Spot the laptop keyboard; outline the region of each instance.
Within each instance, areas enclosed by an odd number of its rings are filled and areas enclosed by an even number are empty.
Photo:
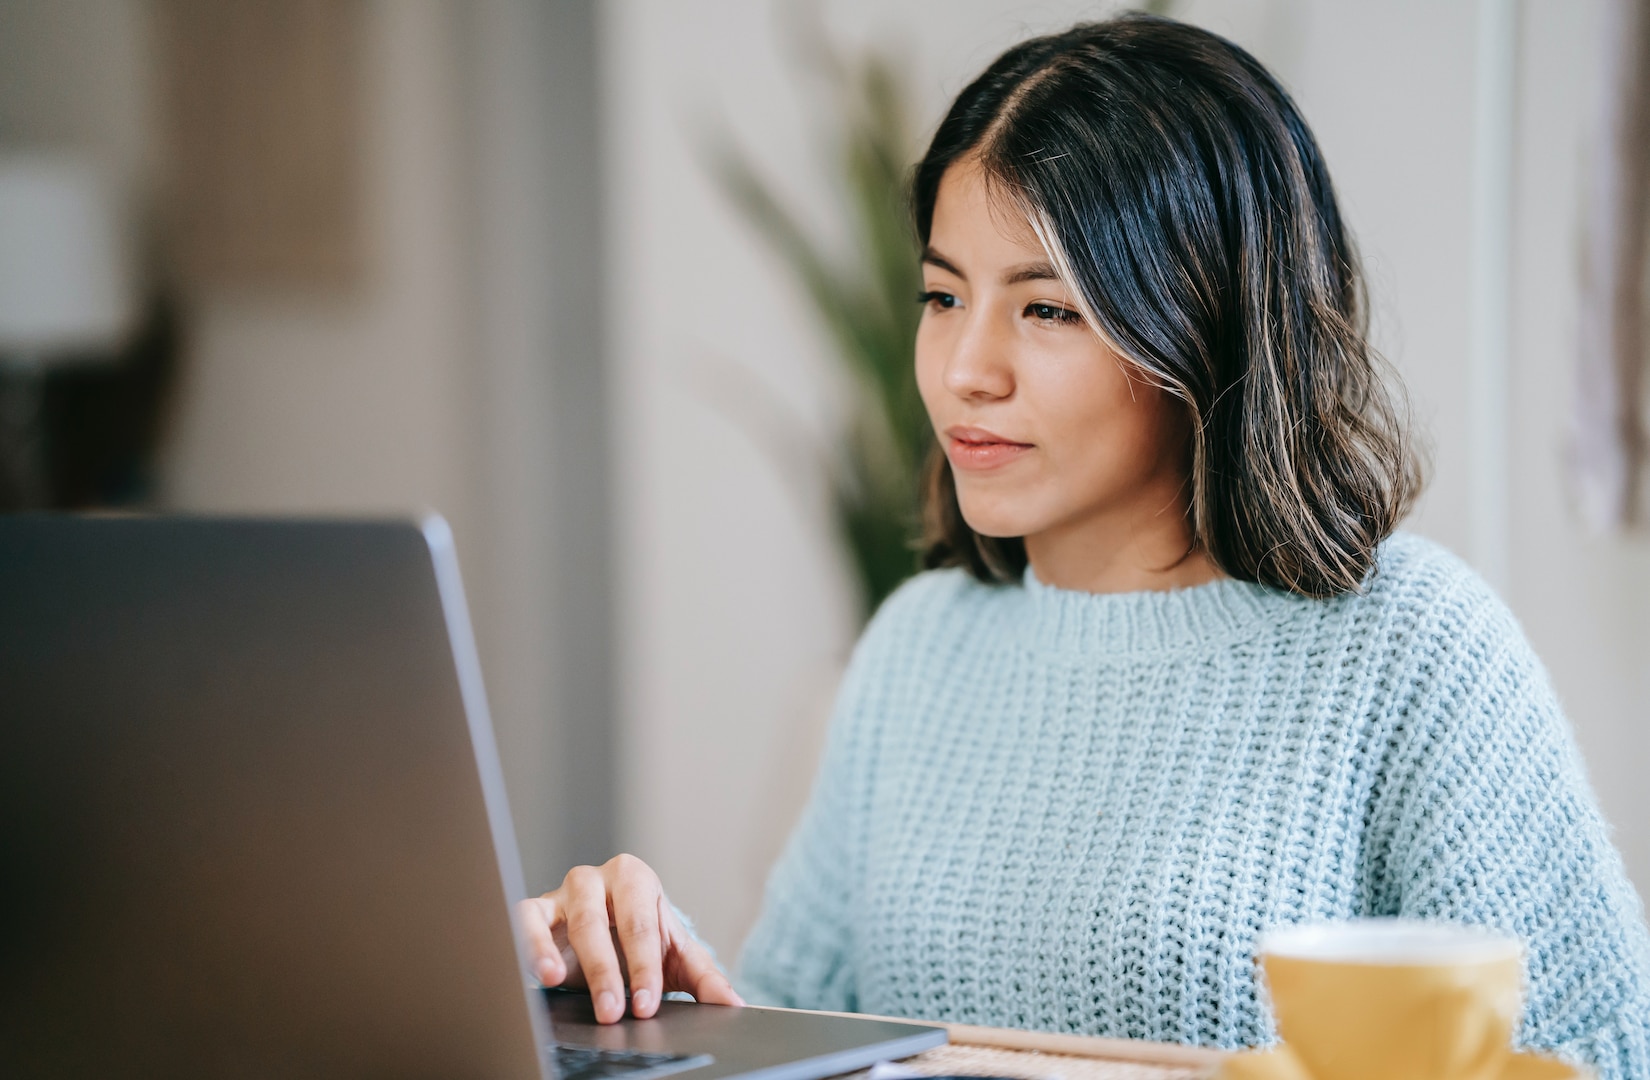
[[[554,1044],[547,1050],[558,1080],[603,1080],[610,1077],[623,1077],[627,1080],[648,1080],[708,1064],[713,1060],[709,1054],[679,1055],[628,1050],[609,1050],[560,1044]]]

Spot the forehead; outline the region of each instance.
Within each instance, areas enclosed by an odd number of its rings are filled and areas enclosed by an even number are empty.
[[[966,158],[950,166],[942,176],[937,192],[930,236],[932,245],[968,262],[991,264],[1019,263],[1046,257],[1046,253],[1030,224],[1025,211],[1002,186],[991,182],[977,161]]]

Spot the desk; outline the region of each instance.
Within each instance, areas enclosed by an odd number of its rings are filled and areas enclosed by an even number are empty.
[[[1165,1043],[1020,1031],[1011,1029],[945,1024],[950,1043],[899,1062],[903,1066],[927,1075],[965,1074],[1016,1077],[1020,1080],[1199,1080],[1212,1076],[1226,1055],[1218,1050]],[[870,1073],[866,1069],[838,1080],[864,1080]]]

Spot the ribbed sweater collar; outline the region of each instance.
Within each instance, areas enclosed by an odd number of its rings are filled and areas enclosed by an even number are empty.
[[[1100,594],[1064,589],[1042,583],[1028,567],[1023,580],[1033,646],[1039,651],[1076,652],[1084,655],[1157,652],[1201,646],[1251,635],[1303,613],[1303,606],[1318,603],[1262,585],[1226,579],[1192,587],[1171,590]]]

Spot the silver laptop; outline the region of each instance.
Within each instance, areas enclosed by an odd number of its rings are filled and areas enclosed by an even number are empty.
[[[535,1077],[588,1080],[609,1076],[809,1080],[916,1053],[946,1040],[941,1027],[668,1002],[653,1020],[594,1025],[586,997],[541,991],[524,976],[509,910],[525,893],[450,534],[444,522],[338,522],[26,516],[0,519],[0,1076]]]

